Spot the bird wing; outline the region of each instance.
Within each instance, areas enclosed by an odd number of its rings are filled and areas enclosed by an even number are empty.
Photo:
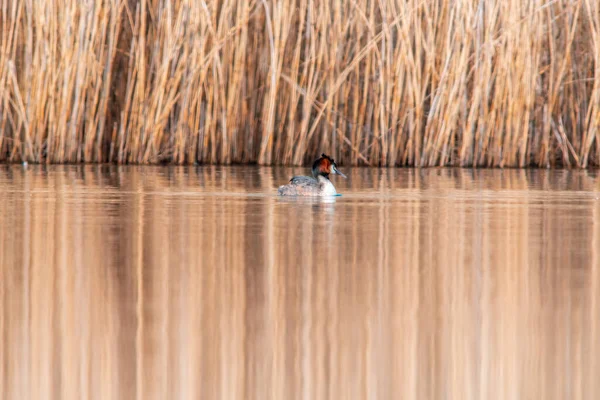
[[[284,186],[280,187],[279,192],[280,194],[291,195],[314,195],[318,194],[319,186],[319,182],[315,179],[311,177],[303,176],[296,176],[291,179],[289,184]]]
[[[301,186],[305,186],[318,184],[318,182],[315,178],[306,176],[294,176],[290,181],[291,184]]]

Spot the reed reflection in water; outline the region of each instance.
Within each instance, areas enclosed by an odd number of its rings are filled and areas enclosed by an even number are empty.
[[[0,391],[5,399],[214,399],[434,399],[599,398],[600,322],[600,181],[595,171],[348,169],[349,181],[334,181],[343,196],[328,202],[306,199],[282,199],[273,195],[276,187],[302,168],[221,167],[5,166],[0,167],[0,300]]]

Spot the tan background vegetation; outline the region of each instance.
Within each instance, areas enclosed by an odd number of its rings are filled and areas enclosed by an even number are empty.
[[[473,0],[469,1],[363,0],[280,0],[179,0],[0,0],[0,160],[37,162],[218,163],[303,164],[324,150],[343,164],[397,165],[526,166],[568,165],[585,167],[598,164],[598,127],[600,120],[600,89],[596,78],[600,67],[600,6],[594,0]]]

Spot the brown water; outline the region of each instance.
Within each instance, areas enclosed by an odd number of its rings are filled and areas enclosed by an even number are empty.
[[[194,167],[0,166],[0,351],[0,391],[3,399],[536,399],[599,399],[600,391],[600,180],[596,171],[348,169],[349,181],[334,180],[342,196],[328,201],[312,199],[284,199],[273,196],[277,186],[304,169],[244,167]]]

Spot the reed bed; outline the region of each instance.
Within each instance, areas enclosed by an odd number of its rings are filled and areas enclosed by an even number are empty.
[[[565,166],[586,167],[599,164],[600,85],[600,4],[591,0],[488,0],[452,1],[384,0],[326,1],[304,0],[64,0],[0,0],[0,161],[18,162],[217,163],[304,164],[322,151],[332,154],[341,164],[393,166],[477,166],[486,167]]]

